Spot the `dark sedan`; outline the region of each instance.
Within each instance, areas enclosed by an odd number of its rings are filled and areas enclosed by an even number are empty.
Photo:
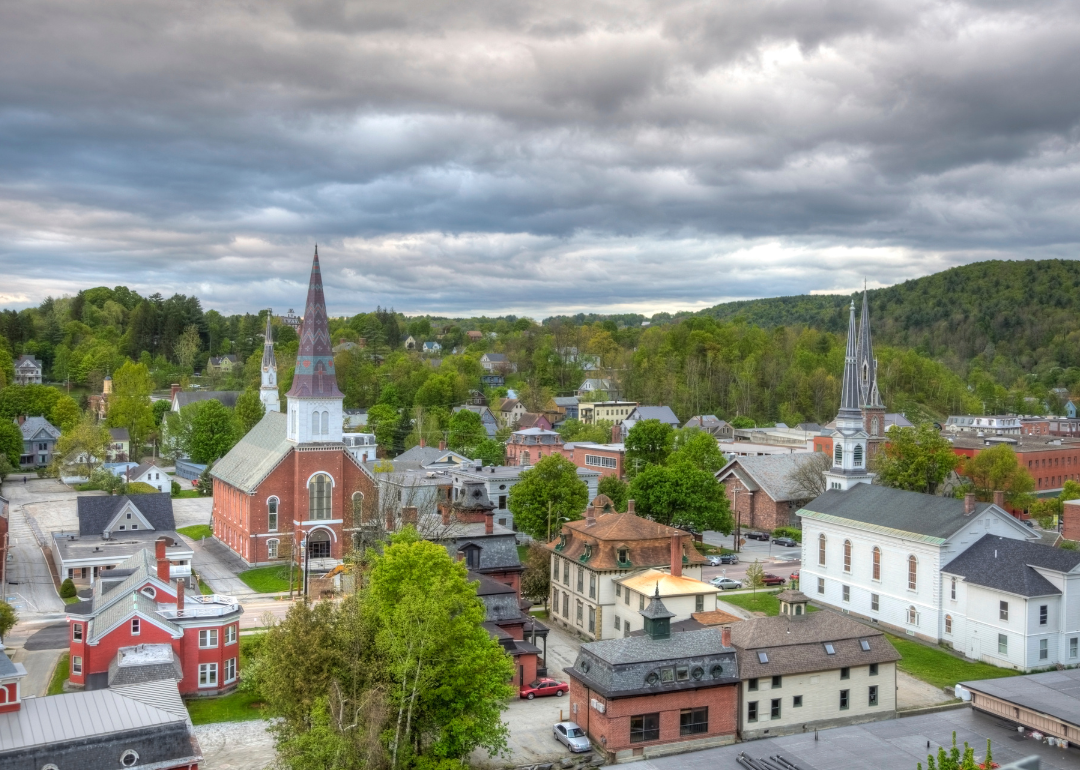
[[[792,538],[788,537],[778,537],[773,539],[773,543],[783,547],[790,547],[792,548],[800,546],[798,542]]]

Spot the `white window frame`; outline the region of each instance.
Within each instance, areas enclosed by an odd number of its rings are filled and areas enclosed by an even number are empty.
[[[215,661],[211,663],[203,663],[199,664],[199,679],[198,688],[214,688],[218,686],[218,665]]]
[[[585,465],[594,467],[609,468],[613,469],[617,467],[617,461],[613,458],[597,455],[585,454]]]
[[[72,656],[71,659],[71,667],[70,665],[72,675],[82,675],[82,656]]]
[[[237,628],[236,624],[231,624],[225,627],[225,645],[235,644],[237,641]]]
[[[272,496],[267,500],[268,522],[268,532],[274,532],[278,531],[278,524],[280,509],[280,499],[276,496]]]
[[[141,634],[141,620],[138,616],[131,619],[130,626],[130,632],[132,636],[137,636]]]
[[[199,649],[213,649],[218,648],[219,636],[217,627],[210,629],[199,629]]]
[[[275,539],[271,539],[267,541],[267,559],[274,559],[278,558],[278,552],[279,540]]]
[[[225,676],[224,683],[230,683],[236,680],[237,676],[237,658],[231,658],[225,661]]]
[[[72,623],[72,641],[79,642],[83,641],[83,623]]]

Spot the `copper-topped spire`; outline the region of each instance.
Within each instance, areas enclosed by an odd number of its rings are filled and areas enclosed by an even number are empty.
[[[286,395],[291,398],[344,398],[337,384],[328,328],[328,321],[319,260],[316,247],[310,278],[306,306],[300,333],[300,341],[292,386]]]

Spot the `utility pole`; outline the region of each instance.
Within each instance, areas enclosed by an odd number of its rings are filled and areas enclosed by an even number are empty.
[[[551,527],[552,505],[552,501],[549,500],[548,508],[547,529],[547,541],[550,542],[551,540]]]
[[[734,541],[734,550],[737,554],[741,552],[740,543],[740,534],[741,514],[737,504],[739,489],[733,486],[733,500],[735,509],[736,521]]]

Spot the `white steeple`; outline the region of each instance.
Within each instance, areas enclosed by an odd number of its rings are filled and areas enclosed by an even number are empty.
[[[860,395],[855,308],[853,300],[850,309],[849,328],[842,385],[842,395],[840,408],[836,421],[836,431],[834,435],[833,465],[824,475],[828,489],[846,490],[858,483],[871,483],[875,474],[867,471],[867,443],[869,436],[863,426],[863,418],[859,403]]]
[[[260,398],[267,412],[273,411],[280,412],[280,402],[278,389],[276,360],[273,345],[271,322],[272,316],[272,310],[268,309],[267,314],[264,344],[264,351],[261,368],[261,379]]]

